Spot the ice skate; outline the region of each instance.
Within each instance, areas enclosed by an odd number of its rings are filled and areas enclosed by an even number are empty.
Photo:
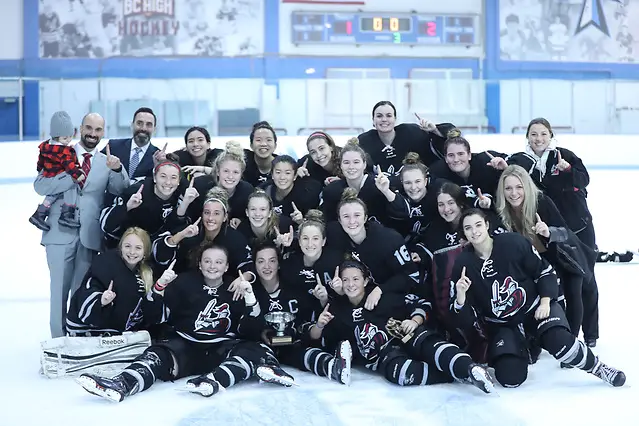
[[[625,374],[621,371],[607,365],[603,363],[597,358],[597,362],[591,371],[588,371],[592,374],[615,387],[620,387],[624,385],[626,380]]]
[[[186,384],[186,390],[192,393],[196,393],[201,395],[205,397],[209,397],[221,391],[226,389],[214,378],[212,374],[206,374],[195,378],[188,380]]]
[[[339,344],[334,357],[328,362],[328,379],[337,381],[345,385],[349,386],[351,381],[351,371],[352,349],[349,341],[345,340]]]
[[[478,364],[474,363],[469,366],[469,373],[468,382],[479,389],[488,394],[495,393],[495,389],[493,381],[487,370],[482,366]]]
[[[126,397],[134,393],[132,388],[128,385],[122,375],[118,375],[112,378],[111,379],[90,374],[83,374],[75,380],[88,392],[92,394],[106,399],[113,402],[121,402]]]
[[[264,382],[271,383],[279,384],[284,386],[289,387],[296,385],[294,378],[278,366],[274,365],[265,364],[259,366],[256,371],[258,378]]]

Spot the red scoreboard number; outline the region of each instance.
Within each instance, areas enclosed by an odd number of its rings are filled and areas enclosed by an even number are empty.
[[[422,22],[419,26],[419,33],[426,36],[433,37],[437,36],[437,22],[435,21],[425,21],[427,22]]]

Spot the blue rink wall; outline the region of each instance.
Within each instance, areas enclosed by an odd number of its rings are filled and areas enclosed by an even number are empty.
[[[600,79],[639,79],[639,64],[570,63],[501,61],[499,53],[499,0],[485,0],[486,58],[446,59],[411,58],[295,57],[279,57],[279,31],[267,31],[279,26],[279,0],[265,0],[265,21],[269,23],[265,28],[265,58],[177,58],[169,60],[158,58],[114,58],[106,60],[90,59],[39,59],[38,20],[38,0],[24,0],[23,18],[24,60],[0,60],[0,77],[28,77],[54,79],[65,79],[118,77],[139,78],[262,78],[269,84],[277,86],[279,79],[312,78],[324,78],[328,67],[353,68],[387,68],[391,70],[391,78],[408,78],[411,68],[459,68],[472,69],[473,77],[490,81],[485,88],[486,115],[490,125],[500,132],[510,129],[501,129],[500,116],[500,80],[511,79],[560,79],[577,80]],[[23,131],[26,138],[35,137],[39,134],[40,123],[39,86],[37,81],[29,81],[24,88],[24,114]],[[316,72],[312,75],[305,74],[307,68],[315,68]],[[17,112],[0,111],[6,117]]]

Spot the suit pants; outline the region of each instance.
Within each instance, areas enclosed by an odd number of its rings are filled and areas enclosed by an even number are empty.
[[[78,235],[69,245],[55,245],[51,244],[45,246],[47,259],[50,275],[50,329],[52,338],[66,336],[66,315],[68,308],[68,299],[78,288],[90,266],[96,252],[83,246]]]

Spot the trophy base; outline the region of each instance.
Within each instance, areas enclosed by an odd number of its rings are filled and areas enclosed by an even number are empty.
[[[281,346],[290,345],[294,342],[291,336],[273,336],[269,338],[269,339],[271,346]]]

